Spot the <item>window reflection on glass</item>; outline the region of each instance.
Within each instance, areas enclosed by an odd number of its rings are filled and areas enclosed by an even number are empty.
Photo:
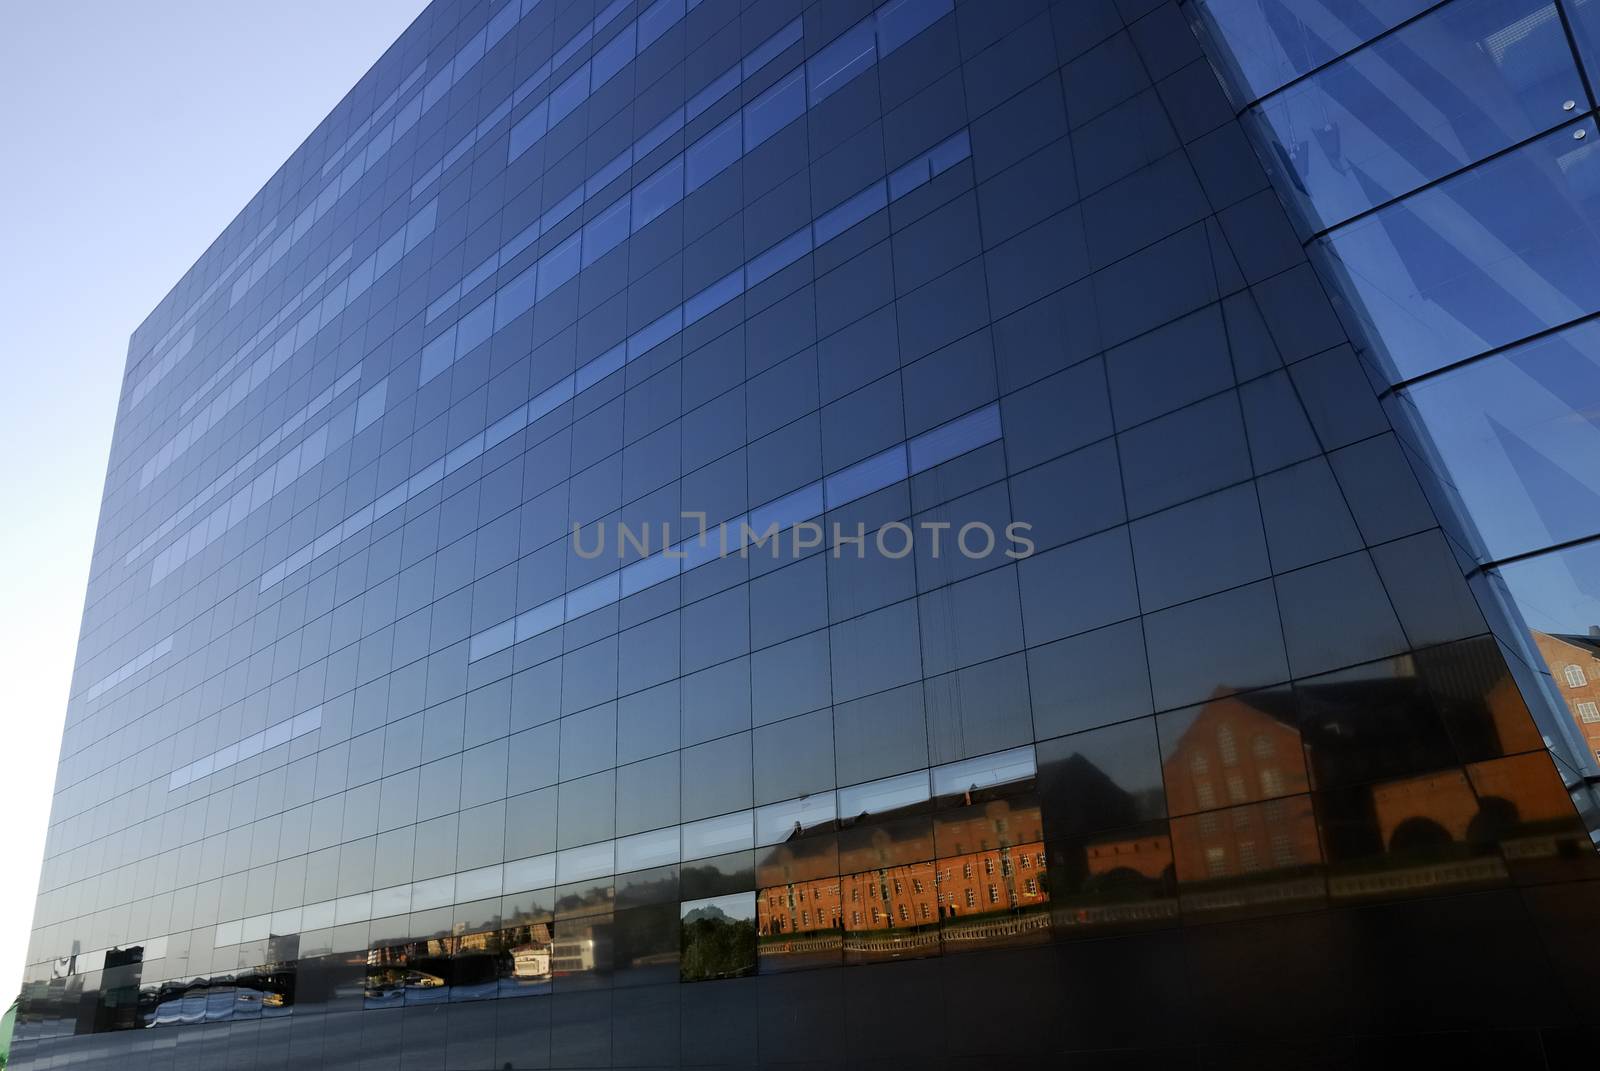
[[[1332,232],[1312,249],[1321,255],[1392,379],[1407,379],[1561,324],[1600,308],[1600,239],[1590,226],[1600,209],[1599,139],[1593,122],[1586,120],[1555,132]]]
[[[1302,795],[1176,818],[1171,823],[1173,853],[1184,917],[1200,919],[1245,917],[1316,906],[1325,898],[1325,887],[1320,868],[1322,857],[1310,797]]]
[[[755,876],[757,886],[763,887],[832,876],[839,873],[838,839],[827,827],[809,832],[799,831],[782,843],[756,851]]]
[[[757,890],[757,927],[760,938],[758,948],[761,973],[768,973],[837,964],[841,959],[844,943],[841,880],[834,876],[765,886]]]
[[[878,810],[872,823],[859,820],[837,835],[825,824],[810,831],[797,828],[785,842],[762,852],[757,864],[761,970],[782,971],[840,961],[863,962],[932,956],[951,951],[1046,940],[1050,932],[1048,863],[1044,849],[1040,810],[1032,789],[1032,755],[1008,754],[951,765],[941,781],[941,799],[953,805],[928,815],[921,791],[904,797],[898,806]]]
[[[987,799],[1000,799],[1031,790],[1036,772],[1035,750],[1029,746],[951,763],[932,769],[933,794],[940,803],[958,803],[969,806]]]
[[[1169,813],[1174,815],[1263,800],[1307,791],[1308,786],[1299,728],[1299,718],[1291,688],[1281,687],[1217,698],[1208,703],[1162,714],[1157,720]]]
[[[911,808],[930,799],[929,774],[925,771],[919,771],[840,789],[838,793],[838,813],[842,821],[847,822]]]
[[[1500,559],[1600,532],[1600,347],[1600,323],[1591,321],[1419,383],[1401,393],[1424,427],[1437,457],[1434,467],[1470,517],[1489,559]]]
[[[1263,101],[1251,111],[1287,180],[1280,188],[1293,199],[1310,231],[1326,228],[1573,117],[1562,105],[1585,97],[1555,5],[1549,0],[1456,0]]]
[[[1037,805],[1001,815],[995,808],[985,808],[983,813],[949,818],[949,825],[963,826],[979,849],[959,855],[943,855],[937,860],[936,889],[928,890],[914,882],[919,897],[931,890],[936,897],[935,914],[943,914],[942,935],[946,952],[1038,942],[1049,939],[1051,922],[1048,865]],[[1013,820],[1016,836],[1029,838],[1015,841],[1003,827]],[[916,910],[924,910],[921,898],[916,901]]]
[[[1600,544],[1590,542],[1537,556],[1500,567],[1496,572],[1529,631],[1525,657],[1538,673],[1547,701],[1542,712],[1551,715],[1539,721],[1547,742],[1566,764],[1574,783],[1579,772],[1592,778],[1600,773],[1600,723],[1586,704],[1600,704],[1600,576]],[[1579,793],[1575,798],[1584,809],[1591,829],[1600,825],[1592,794]],[[1567,667],[1577,667],[1578,672],[1569,676]],[[1581,676],[1583,684],[1572,683]]]
[[[934,862],[919,862],[842,875],[839,912],[844,932],[845,962],[872,962],[936,955],[940,952],[937,873]]]

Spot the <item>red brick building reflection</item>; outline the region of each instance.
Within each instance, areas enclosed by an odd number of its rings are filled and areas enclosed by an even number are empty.
[[[1600,636],[1554,635],[1532,630],[1531,635],[1540,654],[1547,664],[1570,718],[1577,728],[1591,757],[1600,762]]]
[[[821,935],[837,935],[836,947],[864,953],[934,954],[943,940],[982,943],[1009,941],[1048,929],[1045,847],[1038,804],[1030,798],[1026,801],[992,800],[940,814],[933,819],[936,858],[764,887],[758,891],[757,920],[765,954],[817,952]]]
[[[1187,882],[1233,877],[1319,862],[1317,828],[1307,801],[1285,798],[1305,793],[1309,786],[1292,693],[1286,688],[1215,698],[1199,708],[1162,719],[1163,773],[1170,813],[1180,817],[1173,821],[1173,861],[1180,879]]]
[[[1116,837],[1091,842],[1084,847],[1090,877],[1103,879],[1108,876],[1134,875],[1151,880],[1160,880],[1172,865],[1171,838],[1166,832],[1151,832],[1131,837]]]

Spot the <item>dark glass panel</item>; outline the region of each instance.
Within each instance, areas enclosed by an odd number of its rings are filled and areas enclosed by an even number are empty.
[[[1309,788],[1294,693],[1286,686],[1218,698],[1208,703],[1158,715],[1157,724],[1161,743],[1163,776],[1169,814],[1178,815],[1305,792]]]
[[[1136,824],[1144,820],[1162,817],[1166,814],[1154,720],[1141,719],[1037,744],[1038,780],[1045,832],[1052,839],[1102,829]]]
[[[1318,832],[1310,796],[1301,795],[1172,819],[1171,830],[1180,899],[1185,920],[1201,921],[1303,910],[1323,905],[1326,894]]]
[[[566,919],[558,919],[554,926],[550,965],[555,993],[610,987],[613,968],[613,914],[609,911]]]
[[[451,940],[451,956],[450,1001],[457,1002],[493,999],[499,996],[499,985],[507,952],[504,942],[505,931],[496,928],[469,931],[455,935]]]
[[[616,912],[611,929],[614,965],[613,983],[616,987],[661,984],[677,981],[680,944],[678,903],[674,900]]]
[[[1494,640],[1488,636],[1421,650],[1414,655],[1418,674],[1441,717],[1460,757],[1470,761],[1535,750],[1542,746],[1538,730]]]
[[[554,888],[554,901],[555,917],[559,919],[611,911],[615,897],[614,879],[608,875],[588,879],[564,884]]]
[[[1461,769],[1453,768],[1316,793],[1316,808],[1328,870],[1328,893],[1335,901],[1369,901],[1426,895],[1506,884],[1507,868],[1493,840],[1484,841],[1480,802]]]
[[[1397,659],[1361,666],[1298,682],[1295,687],[1301,715],[1301,727],[1313,782],[1323,788],[1448,766],[1456,760],[1453,748],[1410,659]]]
[[[633,908],[668,902],[677,903],[681,898],[680,891],[679,866],[671,865],[616,876],[616,907],[619,912]]]
[[[1140,621],[1129,621],[1028,650],[1028,677],[1036,736],[1045,737],[1092,728],[1150,713],[1152,704],[1143,630]]]
[[[680,865],[682,898],[697,900],[745,891],[753,887],[755,883],[753,852],[746,850],[715,857],[697,859]]]
[[[1047,847],[1048,875],[1053,935],[1064,940],[1175,926],[1179,916],[1171,836],[1166,822],[1158,822],[1054,842]]]

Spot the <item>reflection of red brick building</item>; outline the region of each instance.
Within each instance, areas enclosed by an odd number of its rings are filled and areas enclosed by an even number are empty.
[[[967,806],[941,816],[935,824],[939,859],[939,898],[946,917],[1040,908],[1049,900],[1045,879],[1046,866],[1041,809],[1032,798],[1025,801],[996,800]]]
[[[934,864],[925,862],[842,876],[839,883],[842,898],[841,909],[844,928],[850,931],[884,930],[896,927],[904,928],[935,923],[938,919],[938,895]]]
[[[1488,846],[1517,836],[1547,836],[1553,827],[1570,833],[1577,830],[1572,803],[1546,754],[1540,752],[1501,758],[1467,766],[1465,770],[1452,769],[1392,780],[1372,786],[1371,796],[1381,842],[1394,851],[1407,839],[1408,828],[1421,833],[1423,824],[1437,836],[1453,842],[1473,842]]]
[[[938,859],[895,864],[833,877],[823,877],[761,888],[757,900],[758,932],[767,937],[813,934],[828,930],[862,934],[947,925],[967,917],[1042,910],[1048,902],[1045,854],[1038,804],[1032,801],[1014,806],[1010,800],[996,800],[941,814],[933,819]]]
[[[1600,637],[1553,635],[1537,631],[1531,631],[1535,644],[1548,666],[1555,683],[1565,703],[1567,711],[1585,742],[1591,756],[1600,762]]]
[[[1506,811],[1505,816],[1521,823],[1573,823],[1575,814],[1571,799],[1546,754],[1537,752],[1470,765],[1467,772],[1482,806],[1494,807],[1497,801],[1504,801],[1514,807],[1514,815]]]
[[[1173,819],[1173,860],[1181,882],[1242,877],[1317,864],[1322,860],[1316,823],[1309,797],[1302,795]]]
[[[765,936],[796,935],[842,929],[847,933],[909,929],[993,913],[1043,909],[1048,903],[1044,842],[1033,842],[922,862],[764,888],[758,892],[757,911],[758,931]]]
[[[1172,862],[1170,837],[1164,832],[1152,832],[1147,835],[1098,841],[1087,845],[1084,849],[1090,875],[1096,877],[1112,874],[1130,872],[1147,879],[1160,879]]]
[[[1170,813],[1179,814],[1210,810],[1303,792],[1308,789],[1300,734],[1294,720],[1295,712],[1287,689],[1252,695],[1234,695],[1213,699],[1186,716],[1189,721],[1171,741],[1166,738],[1180,722],[1171,715],[1163,720],[1163,775]]]
[[[1309,786],[1293,697],[1286,688],[1219,697],[1194,710],[1162,718],[1163,774],[1171,814],[1186,817],[1173,821],[1173,861],[1181,880],[1193,881],[1240,876],[1320,862],[1316,824],[1307,798],[1285,799],[1306,792]]]
[[[825,878],[760,889],[757,898],[757,932],[764,935],[794,934],[836,929],[840,926],[840,881],[836,878]]]
[[[1453,841],[1466,841],[1474,819],[1479,813],[1479,803],[1462,772],[1455,768],[1376,784],[1371,787],[1372,806],[1381,843],[1391,849],[1405,846],[1409,830],[1415,830],[1420,834],[1430,830],[1441,830]]]

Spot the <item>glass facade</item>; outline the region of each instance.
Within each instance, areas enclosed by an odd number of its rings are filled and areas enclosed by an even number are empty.
[[[1229,87],[1253,143],[1316,265],[1428,494],[1570,791],[1592,830],[1600,831],[1600,724],[1586,691],[1584,661],[1600,634],[1585,547],[1600,536],[1600,500],[1595,493],[1594,323],[1600,255],[1595,235],[1597,166],[1592,35],[1600,9],[1588,0],[1460,0],[1430,5],[1348,3],[1341,0],[1194,0],[1187,11]]]
[[[1592,466],[1597,258],[1592,255],[1587,7],[1509,0],[1366,4],[1353,0],[435,0],[133,334],[108,472],[12,1060],[17,1068],[991,1067],[1023,1057],[1117,1067],[1370,1065],[1405,1056],[1549,1067],[1591,1058],[1600,871],[1582,809],[1600,738],[1600,597]]]

